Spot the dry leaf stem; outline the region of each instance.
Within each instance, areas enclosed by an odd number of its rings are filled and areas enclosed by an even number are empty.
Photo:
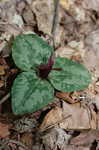
[[[51,35],[52,33],[53,42],[53,46],[55,49],[55,43],[54,38],[55,40],[55,34],[56,28],[58,21],[58,10],[59,4],[59,0],[54,0],[54,10],[53,21]]]

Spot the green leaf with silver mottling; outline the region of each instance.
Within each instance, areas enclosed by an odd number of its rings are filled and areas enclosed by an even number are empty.
[[[47,42],[45,41],[37,35],[33,34],[24,34],[22,35],[18,35],[14,41],[13,43],[12,50],[12,56],[16,65],[21,69],[25,71],[30,70],[32,69],[30,68],[34,68],[38,65],[43,64],[47,64],[48,60],[51,55],[53,51],[53,48],[47,44]]]
[[[19,74],[15,80],[12,89],[12,109],[14,113],[14,114],[19,115],[27,113],[36,111],[41,108],[45,106],[50,102],[53,100],[54,94],[54,90],[52,86],[46,80],[42,80],[36,76],[36,74],[32,72],[24,72],[20,74]]]
[[[55,63],[53,67],[54,68],[59,68],[59,70],[55,71],[57,70],[52,70],[49,75],[49,78],[51,82],[55,88],[61,91],[66,92],[78,91],[88,87],[88,86],[91,81],[91,76],[87,69],[81,64],[78,63],[74,61],[70,60],[66,58],[62,58],[58,57],[57,59],[56,57]]]

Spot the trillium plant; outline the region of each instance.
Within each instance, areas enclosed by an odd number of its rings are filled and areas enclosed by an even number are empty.
[[[18,35],[14,41],[13,43],[12,50],[12,56],[15,63],[17,67],[24,71],[20,73],[16,78],[13,84],[12,89],[12,109],[14,113],[15,114],[19,115],[27,113],[36,111],[41,108],[45,106],[52,101],[53,101],[54,97],[54,93],[55,89],[59,91],[65,92],[69,92],[78,91],[88,87],[89,83],[90,83],[91,79],[90,73],[88,71],[83,65],[71,60],[64,58],[58,57],[54,58],[54,52],[53,47],[52,47],[45,41],[40,37],[38,35],[32,34],[25,34],[21,35]]]

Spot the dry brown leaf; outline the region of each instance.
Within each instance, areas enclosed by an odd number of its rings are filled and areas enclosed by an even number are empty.
[[[69,117],[61,123],[60,122],[60,127],[66,129],[78,129],[76,130],[85,129],[89,129],[91,128],[96,129],[96,120],[95,120],[91,117],[92,113],[90,111],[89,107],[84,107],[86,108],[82,107],[77,106],[79,107],[76,106],[78,105],[71,105],[64,102],[63,103],[63,116],[67,116],[71,115],[71,117]],[[92,124],[90,124],[91,122],[91,120],[93,120]]]
[[[72,104],[78,102],[77,98],[76,100],[70,97],[70,93],[64,92],[56,92],[56,97],[64,100],[67,101],[67,102]]]
[[[45,33],[50,34],[52,29],[53,14],[54,8],[54,1],[52,0],[47,0],[49,1],[43,0],[41,1],[37,0],[35,1],[33,1],[31,5],[31,8],[35,15],[37,20],[37,24],[39,29],[39,31],[43,31]]]
[[[31,149],[33,145],[33,134],[31,133],[25,133],[21,136],[20,140],[22,143]]]
[[[48,111],[48,113],[45,117],[42,123],[43,124],[41,124],[39,129],[41,130],[39,131],[47,130],[45,129],[51,126],[56,124],[57,122],[62,120],[62,109],[58,107],[53,108],[49,113]]]
[[[60,108],[56,107],[49,112],[45,117],[43,122],[40,127],[40,130],[43,131],[56,125],[57,124],[58,124],[60,128],[69,129],[81,130],[82,129],[96,129],[96,112],[91,108],[87,106],[84,106],[80,107],[80,105],[78,103],[74,105],[66,104],[68,103],[63,102],[63,110]]]
[[[9,136],[10,134],[9,130],[10,126],[8,124],[4,124],[0,122],[0,138],[4,138]]]

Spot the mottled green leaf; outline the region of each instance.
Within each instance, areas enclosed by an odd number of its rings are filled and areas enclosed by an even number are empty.
[[[53,100],[54,94],[54,90],[52,86],[45,80],[42,80],[37,77],[35,73],[31,72],[24,72],[20,74],[19,74],[15,80],[12,89],[12,109],[15,115],[16,114],[23,114],[36,111],[41,108],[45,106],[51,101]]]
[[[66,58],[58,58],[60,57],[56,58],[55,63],[53,67],[54,68],[59,68],[57,69],[62,71],[60,71],[52,70],[49,75],[49,78],[51,82],[55,88],[61,91],[66,92],[78,91],[83,89],[87,87],[88,87],[89,84],[91,80],[91,76],[87,69],[81,64],[78,63],[73,61]]]
[[[21,35],[18,35],[14,41],[13,43],[12,50],[12,56],[16,65],[21,69],[26,71],[32,69],[30,68],[35,68],[35,66],[42,64],[46,64],[48,62],[48,58],[50,57],[53,50],[53,48],[47,44],[48,43],[43,40],[43,39],[38,36],[34,34],[25,34]]]

